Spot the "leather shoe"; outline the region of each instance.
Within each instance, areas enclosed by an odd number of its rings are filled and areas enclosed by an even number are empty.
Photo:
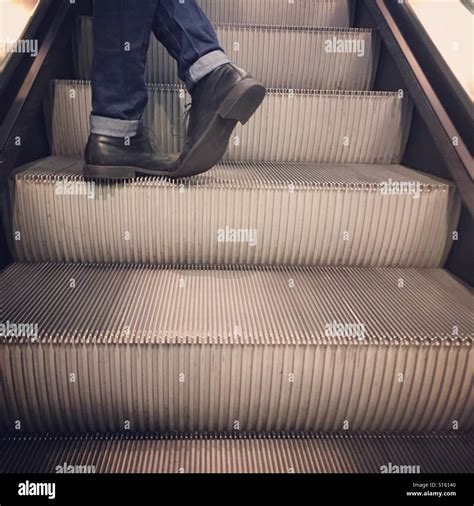
[[[192,102],[185,146],[170,175],[172,177],[185,177],[198,174],[206,171],[221,160],[227,148],[230,137],[238,121],[245,124],[255,112],[263,100],[266,92],[265,87],[248,73],[233,64],[229,63],[217,68],[202,79],[190,90]]]
[[[135,136],[129,138],[129,142],[125,142],[124,138],[113,137],[91,133],[85,149],[83,173],[85,178],[94,179],[126,179],[133,178],[137,175],[158,176],[166,176],[173,167],[176,160],[162,153],[154,144],[145,127],[141,126]]]

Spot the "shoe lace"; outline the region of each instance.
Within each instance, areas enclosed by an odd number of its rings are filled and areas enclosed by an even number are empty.
[[[161,151],[161,144],[154,130],[148,126],[142,125],[143,132],[147,133],[147,137],[153,150],[157,151]]]
[[[178,121],[172,124],[172,137],[178,137],[181,135],[181,131],[185,128],[189,120],[190,114],[191,114],[192,104],[191,102],[185,103],[184,112],[179,116]]]

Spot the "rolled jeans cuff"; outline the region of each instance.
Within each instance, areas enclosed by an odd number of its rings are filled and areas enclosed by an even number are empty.
[[[90,114],[90,129],[91,133],[95,134],[121,138],[132,137],[136,135],[143,121],[142,119],[136,120],[126,120],[97,116]]]
[[[230,60],[224,52],[220,50],[215,50],[199,58],[189,69],[186,76],[186,86],[189,90],[205,76],[217,68],[225,64],[230,63]]]

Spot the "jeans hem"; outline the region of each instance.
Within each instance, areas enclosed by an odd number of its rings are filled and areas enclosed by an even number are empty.
[[[103,135],[113,137],[125,138],[126,137],[132,137],[136,135],[142,123],[142,120],[125,120],[94,115],[90,114],[90,130],[92,134]]]
[[[230,63],[230,60],[222,50],[215,50],[199,58],[189,69],[186,76],[186,86],[189,90],[204,77],[217,68],[225,64]]]

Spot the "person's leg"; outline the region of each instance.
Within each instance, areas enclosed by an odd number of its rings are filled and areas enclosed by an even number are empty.
[[[146,58],[155,14],[159,0],[140,0],[140,9],[134,0],[95,0],[93,6],[93,40],[94,48],[92,70],[92,100],[91,133],[122,137],[136,135],[147,101],[147,94],[144,77]]]
[[[202,78],[213,70],[222,65],[231,62],[221,47],[214,29],[206,16],[194,0],[171,1],[167,0],[159,0],[152,29],[155,36],[164,46],[177,63],[179,77],[186,85],[189,90]]]
[[[110,0],[95,0],[94,7],[93,110],[91,117],[91,132],[85,152],[84,176],[94,178],[128,178],[140,174],[182,177],[204,172],[220,160],[224,154],[231,134],[237,122],[245,123],[260,105],[265,93],[264,87],[243,70],[231,64],[220,47],[212,26],[194,0]],[[140,122],[147,100],[144,71],[151,29],[177,61],[179,72],[191,93],[192,103],[186,145],[178,160],[174,161],[161,153],[152,145]]]
[[[245,124],[259,106],[265,95],[265,88],[248,73],[232,64],[221,48],[214,30],[210,22],[194,0],[159,0],[153,27],[154,34],[177,62],[179,76],[185,83],[191,95],[192,102],[185,146],[177,162],[169,175],[173,177],[184,177],[204,172],[220,161],[226,150],[231,134],[238,121]]]
[[[142,124],[142,117],[148,99],[144,78],[146,57],[158,0],[95,0],[93,6],[93,41],[94,47],[92,77],[92,113],[90,119],[90,135],[85,151],[84,177],[93,178],[119,179],[133,177],[138,173],[153,175],[167,170],[172,161],[154,146]]]

